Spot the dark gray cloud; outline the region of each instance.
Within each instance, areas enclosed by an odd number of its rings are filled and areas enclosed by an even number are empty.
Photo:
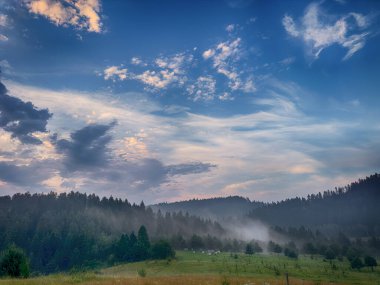
[[[98,124],[91,124],[71,134],[71,140],[53,138],[53,142],[55,145],[58,152],[65,154],[64,163],[68,171],[85,170],[107,166],[110,158],[109,150],[107,146],[111,139],[111,136],[106,133],[117,123],[113,122],[108,125]]]
[[[30,186],[32,187],[38,185],[42,181],[48,179],[52,173],[52,169],[49,162],[45,161],[41,162],[28,165],[19,166],[12,163],[6,162],[0,162],[0,180],[4,182],[9,183],[16,185],[25,187]]]
[[[162,162],[156,159],[144,159],[136,163],[127,163],[120,169],[125,172],[123,179],[127,179],[130,185],[132,185],[137,189],[142,190],[160,186],[163,183],[169,182],[171,176],[180,175],[197,174],[207,172],[212,168],[217,166],[207,163],[196,162],[165,166]]]
[[[47,109],[38,110],[31,102],[25,102],[15,97],[10,96],[4,84],[0,83],[0,128],[3,128],[5,131],[10,132],[13,138],[18,138],[22,143],[29,144],[41,144],[41,141],[32,134],[35,132],[47,132],[46,127],[48,121],[52,115]]]
[[[140,187],[150,188],[151,187],[160,185],[162,183],[166,180],[167,172],[165,167],[162,162],[156,159],[152,159],[148,158],[149,159],[143,159],[136,163],[130,163],[126,165],[126,169],[129,173],[133,181],[139,184],[141,184]]]
[[[115,162],[107,168],[99,168],[92,172],[90,175],[92,181],[98,181],[112,183],[114,189],[122,187],[127,190],[131,190],[144,191],[155,187],[159,187],[161,184],[169,182],[171,177],[177,175],[197,174],[210,171],[210,169],[217,166],[207,163],[196,162],[165,166],[160,160],[150,158],[146,158],[138,161],[123,161]]]
[[[206,172],[210,171],[213,168],[217,166],[209,163],[195,162],[191,162],[193,163],[188,163],[173,165],[166,166],[166,168],[167,174],[172,176],[175,175],[181,175],[194,174]]]

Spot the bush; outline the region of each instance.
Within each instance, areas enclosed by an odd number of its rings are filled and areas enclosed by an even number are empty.
[[[27,259],[23,250],[15,246],[11,246],[3,253],[0,262],[0,272],[5,275],[12,277],[17,277],[28,278],[30,273],[29,269],[29,265]]]
[[[284,253],[284,255],[290,258],[292,258],[297,259],[298,257],[298,253],[294,250],[289,248],[285,248]]]
[[[370,267],[371,267],[372,271],[374,270],[373,267],[376,267],[378,265],[376,259],[370,256],[366,256],[364,260],[365,266]]]
[[[175,257],[175,252],[171,246],[167,241],[161,240],[159,241],[153,245],[152,250],[152,257],[155,259],[164,259],[171,258]]]
[[[139,276],[142,277],[146,277],[146,270],[143,268],[137,271]]]
[[[359,257],[357,257],[353,258],[350,262],[351,268],[354,269],[358,269],[358,270],[362,268],[363,266],[364,268],[364,265],[362,261]]]
[[[253,244],[253,249],[255,253],[259,253],[263,252],[263,250],[261,246],[256,242]]]
[[[268,246],[268,251],[276,253],[281,253],[283,249],[282,248],[279,244],[274,243],[273,241],[269,241]]]
[[[249,254],[250,255],[254,254],[254,251],[252,245],[249,243],[246,245],[245,254]]]
[[[336,258],[336,256],[333,250],[329,249],[327,250],[326,251],[324,255],[325,259],[330,260],[332,260]]]

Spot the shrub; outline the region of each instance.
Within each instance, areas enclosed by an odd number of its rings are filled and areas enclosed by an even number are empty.
[[[336,256],[333,250],[329,249],[327,250],[326,251],[324,255],[325,259],[330,260],[332,260],[336,258]]]
[[[12,277],[21,277],[25,278],[29,277],[30,272],[29,271],[29,265],[27,259],[23,250],[15,246],[11,246],[3,253],[0,262],[0,272],[5,275]]]
[[[370,256],[366,256],[364,260],[365,266],[370,267],[371,267],[372,271],[374,270],[373,267],[376,267],[378,265],[376,259]]]
[[[359,257],[357,257],[353,258],[350,262],[351,268],[354,269],[362,269],[360,268],[364,267],[364,265],[362,261]]]
[[[171,258],[175,257],[175,252],[171,246],[167,241],[161,240],[159,241],[153,245],[152,250],[152,257],[155,259],[164,259]]]
[[[146,277],[146,270],[143,268],[142,268],[137,271],[137,272],[140,277]]]
[[[269,241],[268,246],[268,251],[276,253],[281,253],[283,249],[282,248],[279,244],[274,243],[273,241]]]
[[[249,254],[250,255],[254,254],[254,251],[252,245],[249,243],[246,245],[245,254]]]
[[[284,255],[290,258],[292,258],[297,259],[298,257],[298,253],[294,250],[289,248],[285,248],[284,253]]]

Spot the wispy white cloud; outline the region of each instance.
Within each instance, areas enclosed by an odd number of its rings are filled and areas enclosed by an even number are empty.
[[[229,24],[228,26],[227,24],[226,31],[230,33],[234,31],[236,27],[237,26],[233,24]]]
[[[90,32],[100,33],[102,30],[102,25],[100,17],[101,8],[101,4],[100,0],[24,0],[25,3],[30,13],[43,16],[47,18],[52,22],[58,26],[72,26],[78,29],[84,29]]]
[[[226,92],[222,93],[224,94],[218,96],[218,98],[222,101],[233,101],[235,98],[233,96],[232,97],[230,93]]]
[[[295,62],[295,57],[288,57],[278,62],[282,65],[287,66],[288,66]]]
[[[241,38],[237,38],[234,40],[222,42],[218,44],[213,48],[204,51],[202,55],[205,60],[211,60],[214,67],[217,73],[224,75],[228,80],[228,87],[233,91],[242,91],[246,93],[250,93],[256,91],[256,88],[252,76],[242,76],[246,72],[238,68],[238,64],[241,57],[244,52],[241,42]]]
[[[134,78],[139,80],[143,83],[149,86],[157,89],[161,89],[165,88],[172,83],[177,81],[179,79],[178,78],[174,71],[165,70],[157,71],[148,70],[140,74],[135,76]]]
[[[8,19],[7,15],[3,14],[0,14],[0,28],[6,28],[8,25]],[[1,33],[1,29],[0,31],[0,42],[5,42],[9,40],[9,38],[5,35]]]
[[[293,19],[293,18],[287,15],[286,14],[283,18],[282,23],[284,27],[289,34],[294,37],[298,37],[300,33],[299,32]]]
[[[100,194],[110,194],[107,189],[114,189],[111,194],[126,197],[132,201],[144,199],[148,202],[176,199],[218,195],[222,193],[242,195],[258,199],[273,200],[295,195],[303,195],[349,182],[353,174],[360,176],[376,166],[376,147],[363,148],[363,141],[357,146],[350,135],[364,125],[346,121],[330,120],[317,120],[302,111],[299,100],[309,96],[302,96],[304,91],[293,83],[272,80],[267,82],[272,91],[265,94],[259,94],[252,101],[252,112],[248,114],[220,117],[192,113],[187,108],[160,106],[142,94],[137,94],[132,102],[133,94],[123,94],[124,101],[112,99],[110,94],[91,94],[75,91],[54,91],[6,82],[11,94],[19,94],[24,101],[31,101],[41,108],[48,108],[54,115],[47,128],[52,132],[59,132],[61,137],[69,139],[69,134],[89,123],[108,123],[116,119],[118,124],[109,132],[113,139],[110,145],[114,158],[111,162],[115,169],[128,170],[129,175],[124,176],[119,172],[113,173],[109,170],[102,170],[96,178],[87,173],[82,173],[69,178],[53,171],[50,177],[44,180],[47,187],[58,187],[62,191],[69,189],[75,189],[83,191],[94,191]],[[0,148],[9,150],[9,154],[0,154],[3,160],[29,164],[34,160],[61,160],[57,154],[47,135],[39,137],[43,144],[28,149],[29,157],[25,161],[25,150],[20,145],[12,143],[11,136],[0,133]],[[330,155],[337,149],[344,149],[344,157],[354,156],[356,161],[360,161],[360,166],[348,176],[343,175],[338,169],[351,167],[345,159],[339,162],[339,156]],[[186,175],[165,176],[168,172],[167,166],[173,166],[170,171],[181,169],[195,169]],[[175,113],[181,112],[182,116],[160,116],[158,111],[165,112],[170,109]],[[196,174],[196,170],[211,165],[218,165],[208,171]],[[373,138],[368,144],[376,145],[377,138]],[[332,164],[337,174],[330,175]],[[143,175],[141,171],[150,172],[153,176]],[[365,166],[368,160],[373,161],[370,167]],[[281,180],[282,191],[276,191]],[[127,183],[131,188],[118,187]],[[60,169],[52,164],[48,165],[54,169]],[[204,162],[207,157],[205,164],[198,164],[193,162]]]
[[[143,62],[141,58],[137,57],[132,57],[131,62],[131,64],[139,66],[146,66],[147,64]]]
[[[116,66],[109,66],[111,67],[107,67],[104,71],[104,79],[107,80],[111,80],[116,81],[117,79],[122,81],[127,79],[128,72],[127,68],[124,68]]]
[[[299,25],[297,24],[291,16],[285,15],[282,20],[282,24],[289,35],[293,37],[302,39],[310,49],[310,53],[316,58],[318,58],[321,52],[328,47],[336,44],[342,46],[348,50],[343,60],[347,60],[358,51],[364,47],[366,40],[370,33],[369,30],[363,30],[369,26],[369,18],[359,13],[349,13],[340,17],[340,18],[331,22],[331,16],[325,13],[321,8],[319,3],[312,3],[307,7],[304,15]],[[354,23],[351,22],[353,18]]]
[[[201,100],[206,101],[213,100],[215,96],[216,90],[216,80],[210,76],[199,76],[194,84],[190,84],[187,88],[187,92],[192,96],[193,101],[197,101]]]
[[[8,23],[8,20],[7,15],[3,14],[0,14],[0,27],[6,27]]]
[[[242,39],[238,38],[232,41],[222,42],[218,44],[215,48],[207,50],[202,54],[205,59],[212,59],[213,65],[219,73],[223,74],[231,80],[235,80],[237,78],[237,74],[229,63],[238,61],[240,59],[241,51],[241,40]]]
[[[183,90],[185,95],[191,100],[199,102],[204,101],[218,100],[225,101],[232,101],[238,93],[245,93],[250,94],[257,90],[255,78],[252,72],[252,68],[248,67],[243,61],[244,55],[248,52],[242,44],[242,41],[239,37],[234,39],[217,43],[212,47],[199,54],[199,52],[195,49],[177,53],[172,55],[161,55],[150,60],[137,57],[131,58],[131,65],[128,69],[116,66],[107,67],[102,74],[106,80],[111,79],[115,81],[132,80],[138,81],[144,85],[144,90],[151,92],[164,92],[172,88]],[[236,29],[236,24],[227,29]],[[199,74],[200,66],[204,72]]]
[[[33,149],[28,146],[13,143],[10,136],[0,131],[0,145],[8,146],[9,154],[0,153],[0,158],[4,158],[7,163],[21,163],[20,159],[13,153],[25,153],[25,146],[30,154],[25,162],[26,155],[20,155],[25,165],[31,165],[38,161],[41,165],[46,160],[53,160],[56,164],[49,164],[51,170],[43,183],[46,187],[56,187],[61,191],[71,189],[75,183],[74,189],[100,191],[102,187],[107,188],[111,185],[115,184],[113,188],[122,196],[128,195],[133,197],[134,190],[137,197],[144,196],[144,191],[160,186],[183,175],[193,175],[208,171],[214,166],[207,163],[181,161],[178,163],[165,159],[165,152],[154,150],[161,147],[158,141],[162,142],[174,135],[171,124],[169,119],[150,114],[153,110],[157,110],[157,106],[146,101],[134,104],[126,104],[111,100],[107,94],[97,95],[74,91],[54,91],[6,82],[12,94],[21,94],[24,100],[33,101],[41,107],[46,107],[54,113],[53,119],[49,124],[49,130],[53,133],[59,133],[59,140],[69,141],[73,138],[70,134],[88,124],[101,124],[117,121],[117,126],[113,122],[110,132],[114,140],[109,142],[113,157],[107,161],[111,169],[101,168],[94,174],[92,169],[77,171],[69,177],[62,169],[62,154],[58,153],[51,138],[51,134],[39,137],[43,143]],[[116,179],[122,185],[129,184],[128,190],[117,187]],[[128,102],[132,102],[131,94],[124,94]],[[143,94],[135,95],[136,100],[142,100]],[[70,184],[69,188],[62,186],[66,183]],[[96,180],[97,186],[93,185]]]
[[[190,54],[182,53],[178,53],[173,56],[167,57],[160,57],[155,60],[155,64],[159,67],[163,69],[168,69],[172,71],[177,74],[183,74],[185,69],[189,63],[193,60],[193,56]]]
[[[193,59],[193,57],[191,54],[183,53],[179,53],[172,56],[163,56],[159,57],[154,60],[153,64],[148,67],[149,69],[140,74],[136,74],[132,76],[132,79],[138,80],[145,84],[148,91],[151,90],[155,91],[161,89],[166,89],[170,85],[183,86],[187,80],[186,74],[186,70]],[[143,64],[142,60],[138,58],[134,58],[134,64],[137,65],[147,66],[147,64]]]

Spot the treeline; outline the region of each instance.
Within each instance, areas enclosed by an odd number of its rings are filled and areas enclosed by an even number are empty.
[[[236,239],[226,238],[222,238],[214,236],[208,234],[203,236],[195,234],[188,238],[185,238],[181,235],[175,235],[170,239],[170,243],[175,249],[182,250],[210,250],[230,252],[242,252],[246,246],[246,242]]]
[[[216,220],[223,220],[230,217],[242,217],[247,215],[251,211],[256,208],[263,206],[264,204],[263,202],[251,201],[247,198],[245,198],[238,196],[231,196],[227,197],[221,197],[205,199],[195,199],[170,203],[162,203],[150,206],[156,211],[160,210],[165,213],[166,212],[187,212],[191,214]]]
[[[142,203],[138,205],[130,204],[127,200],[115,199],[113,197],[100,199],[97,195],[88,195],[75,192],[56,194],[57,193],[41,194],[18,194],[0,197],[0,251],[4,251],[8,246],[14,245],[24,250],[30,262],[32,271],[47,273],[59,270],[68,270],[72,268],[92,267],[104,262],[135,261],[145,255],[135,248],[140,246],[139,234],[133,239],[134,233],[138,233],[141,225],[150,233],[152,242],[154,245],[161,240],[172,240],[174,236],[180,235],[185,239],[189,239],[194,235],[204,236],[208,233],[219,237],[224,235],[225,231],[218,223],[181,213],[166,214],[156,213]],[[152,245],[150,254],[153,258],[157,252]],[[129,249],[122,252],[120,248]],[[124,253],[120,257],[120,252]]]
[[[124,234],[119,238],[101,247],[100,244],[94,243],[94,239],[89,239],[83,236],[79,239],[72,240],[66,239],[62,241],[62,237],[50,233],[48,238],[43,240],[29,255],[33,270],[47,273],[61,270],[93,268],[97,265],[104,264],[111,265],[120,262],[130,262],[146,260],[151,258],[160,259],[173,258],[175,255],[175,251],[167,241],[161,240],[151,244],[146,228],[141,226],[136,237],[134,231],[130,235]],[[0,256],[0,275],[6,275],[14,277],[29,277],[29,261],[23,250],[11,244]],[[73,243],[76,243],[72,249]]]
[[[371,240],[366,243],[358,240],[352,243],[347,239],[345,243],[341,244],[336,241],[329,241],[329,243],[325,243],[305,242],[300,248],[292,241],[282,245],[269,240],[267,247],[268,252],[279,254],[283,254],[288,257],[297,259],[299,254],[300,253],[315,256],[322,256],[327,261],[332,261],[336,259],[341,261],[346,257],[350,263],[352,269],[359,269],[366,266],[373,268],[377,265],[376,252],[371,250],[372,249],[379,250],[379,245],[378,243],[380,240],[375,238],[375,240]]]
[[[273,241],[269,241],[267,245],[267,251],[279,254],[283,253],[286,256],[293,258],[297,258],[299,254],[305,254],[313,256],[317,255],[322,257],[327,260],[342,259],[346,258],[350,261],[352,268],[359,268],[367,264],[370,264],[375,257],[380,255],[380,238],[375,236],[363,238],[351,238],[341,232],[333,236],[327,236],[317,230],[313,231],[302,226],[299,228],[281,228],[277,226],[272,229],[272,237],[286,237],[287,241],[281,243],[277,243]]]
[[[308,195],[306,199],[297,197],[279,202],[268,204],[262,207],[254,209],[249,215],[252,219],[259,220],[271,225],[275,225],[283,227],[295,227],[304,226],[313,229],[319,229],[324,232],[334,234],[340,231],[344,231],[351,236],[375,236],[380,234],[380,193],[380,174],[375,174],[350,184],[345,187],[337,188],[333,191],[326,191],[322,193]]]

